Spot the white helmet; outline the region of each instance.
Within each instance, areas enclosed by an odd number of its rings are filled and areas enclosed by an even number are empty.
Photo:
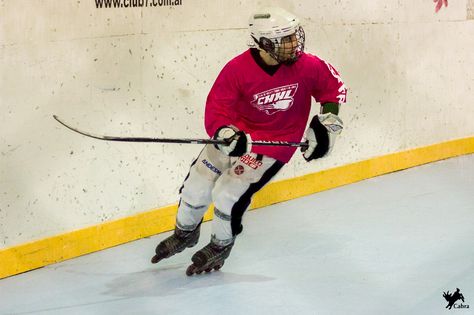
[[[276,7],[269,7],[260,9],[249,17],[249,29],[252,40],[250,47],[258,47],[270,54],[270,56],[280,63],[291,64],[295,62],[301,55],[304,49],[305,36],[299,20],[295,15],[280,8]],[[284,38],[289,42],[296,39],[292,48],[286,48],[285,52],[281,43]]]

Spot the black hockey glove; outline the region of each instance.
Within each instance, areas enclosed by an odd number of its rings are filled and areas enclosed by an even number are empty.
[[[306,132],[306,142],[308,145],[308,149],[302,150],[304,153],[303,155],[306,161],[310,161],[316,159],[329,155],[335,142],[336,136],[340,134],[343,128],[343,121],[336,115],[331,113],[327,113],[314,116]]]
[[[223,153],[229,156],[241,156],[250,151],[251,147],[251,140],[250,136],[244,132],[239,130],[232,126],[222,126],[214,133],[213,139],[220,140],[225,140],[228,144],[219,144],[214,146]]]

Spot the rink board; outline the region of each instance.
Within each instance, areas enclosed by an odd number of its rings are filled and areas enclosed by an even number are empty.
[[[0,278],[3,278],[83,255],[174,229],[177,204],[153,210],[136,215],[67,233],[0,250]],[[251,208],[254,209],[262,207],[349,184],[373,177],[461,155],[474,153],[474,137],[468,137],[382,156],[298,177],[271,183],[254,196]],[[212,211],[208,211],[205,216],[205,221],[212,220]]]

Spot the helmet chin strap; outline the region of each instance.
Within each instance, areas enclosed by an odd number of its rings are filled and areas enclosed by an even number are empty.
[[[262,49],[260,49],[261,54],[260,55],[263,60],[266,64],[271,66],[276,65],[281,63],[270,54],[266,51]]]

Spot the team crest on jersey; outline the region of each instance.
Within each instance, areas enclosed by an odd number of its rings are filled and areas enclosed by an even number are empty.
[[[285,111],[291,108],[294,102],[294,96],[298,88],[298,83],[295,83],[275,88],[262,92],[253,95],[253,101],[250,103],[259,110],[264,112],[268,115],[272,115],[280,111]]]

